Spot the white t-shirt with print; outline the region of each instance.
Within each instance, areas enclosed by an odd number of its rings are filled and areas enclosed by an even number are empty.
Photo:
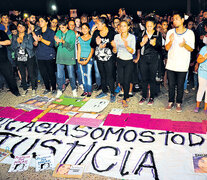
[[[173,71],[180,72],[187,72],[189,67],[190,62],[191,52],[186,49],[187,48],[181,47],[178,45],[183,42],[183,39],[185,39],[186,44],[190,46],[193,50],[195,47],[195,36],[193,31],[188,29],[182,34],[177,34],[175,28],[170,30],[167,33],[166,39],[166,43],[164,44],[168,44],[170,40],[169,39],[170,36],[173,32],[174,34],[174,40],[171,47],[168,52],[168,57],[166,67],[166,69]]]

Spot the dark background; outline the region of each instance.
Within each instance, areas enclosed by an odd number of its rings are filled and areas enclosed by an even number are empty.
[[[117,14],[119,7],[125,7],[127,11],[127,14],[135,14],[137,10],[143,11],[145,13],[149,13],[153,11],[161,15],[168,14],[175,10],[180,10],[186,13],[187,9],[187,0],[0,0],[0,12],[12,10],[19,10],[23,12],[32,12],[38,14],[52,14],[51,5],[55,3],[58,9],[57,12],[59,14],[68,14],[70,9],[74,8],[78,9],[78,15],[82,15],[80,14],[85,13],[91,14],[90,13],[96,10],[100,13],[106,13],[108,12],[113,14]],[[197,15],[200,9],[199,5],[198,0],[191,0],[191,12]],[[204,0],[200,0],[201,2]]]

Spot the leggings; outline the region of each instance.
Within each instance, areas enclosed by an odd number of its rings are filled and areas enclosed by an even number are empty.
[[[199,84],[199,86],[197,94],[197,102],[201,102],[204,94],[205,93],[207,92],[207,79],[201,78],[203,77],[198,76]],[[205,96],[205,103],[207,103],[207,93]]]
[[[129,93],[130,83],[132,78],[133,70],[133,60],[122,60],[117,58],[117,68],[118,80],[122,86],[124,91],[124,99],[125,101],[128,97],[129,99]]]

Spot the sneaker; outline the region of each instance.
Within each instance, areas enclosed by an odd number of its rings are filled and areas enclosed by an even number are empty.
[[[57,91],[56,98],[58,98],[62,95],[62,91],[58,89]]]
[[[98,98],[102,98],[107,96],[107,94],[102,92],[100,94],[95,97]]]
[[[72,90],[73,97],[77,97],[77,92],[75,88],[74,90]]]
[[[91,97],[92,93],[90,92],[88,92],[87,95],[87,97]]]
[[[32,90],[32,97],[36,96],[36,90]]]
[[[110,98],[110,102],[113,103],[117,100],[116,99],[115,95],[111,94]]]
[[[154,99],[152,98],[150,98],[147,104],[147,105],[151,105],[149,106],[153,105],[154,101]]]
[[[119,93],[121,90],[121,89],[118,85],[116,89],[115,88],[115,93]]]
[[[196,107],[194,110],[195,113],[198,113],[199,111],[199,107]]]
[[[52,92],[51,92],[54,97],[57,93],[57,90],[52,90]]]
[[[187,95],[189,93],[188,89],[185,89],[184,91]]]
[[[21,96],[22,95],[18,92],[17,92],[13,94],[17,97]]]
[[[46,90],[48,89],[44,90],[43,95],[47,95],[50,91],[51,90]]]
[[[173,102],[169,102],[166,108],[164,108],[168,111],[170,111],[173,107]]]
[[[182,113],[182,108],[180,103],[177,103],[176,106],[176,112],[180,113],[181,111]]]
[[[79,86],[83,91],[84,89],[83,84],[79,85]]]
[[[96,91],[99,91],[101,88],[101,86],[96,85],[94,89],[92,90]]]
[[[197,89],[194,87],[191,89],[194,91]]]
[[[124,92],[121,91],[118,96],[121,97],[125,96],[124,95]]]
[[[83,96],[87,96],[89,94],[86,92],[84,92],[80,95]]]
[[[133,93],[131,92],[129,92],[129,97],[133,97]]]
[[[139,101],[139,105],[143,105],[144,103],[147,99],[142,97],[143,98]]]
[[[23,97],[27,95],[26,94],[28,93],[28,90],[25,90],[22,94]]]

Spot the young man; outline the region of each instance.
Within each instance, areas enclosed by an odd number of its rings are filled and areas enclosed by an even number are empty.
[[[0,30],[2,30],[6,32],[8,36],[9,35],[11,34],[11,31],[9,29],[9,18],[7,14],[2,14],[1,19]]]
[[[173,16],[173,24],[175,28],[172,29],[167,32],[165,47],[168,52],[168,58],[166,66],[168,78],[169,90],[169,102],[167,108],[166,106],[166,110],[171,110],[174,104],[175,98],[175,88],[177,84],[176,110],[178,112],[182,112],[182,107],[181,107],[183,96],[185,78],[189,67],[191,52],[193,51],[195,44],[195,37],[193,31],[185,28],[183,25],[184,21],[184,14],[176,12]]]

